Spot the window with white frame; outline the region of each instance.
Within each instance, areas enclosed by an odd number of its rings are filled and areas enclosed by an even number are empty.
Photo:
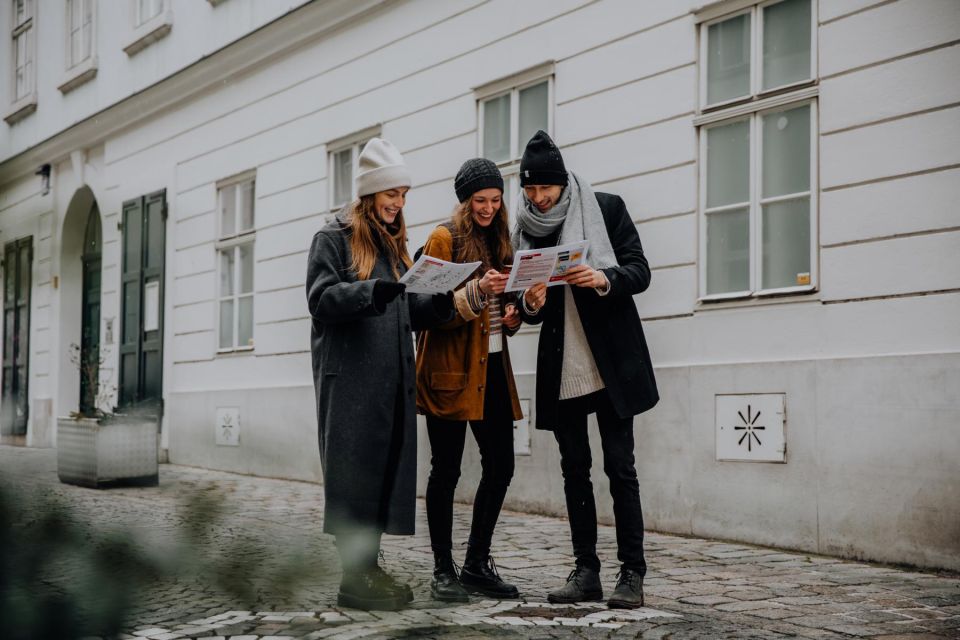
[[[89,59],[92,55],[93,39],[93,4],[95,0],[67,0],[67,61],[66,66],[68,70]]]
[[[700,176],[701,246],[700,293],[703,300],[810,291],[816,287],[817,89],[815,79],[815,3],[811,0],[778,0],[749,6],[731,14],[710,19],[701,23],[701,112],[695,120],[700,136]]]
[[[13,11],[14,15],[12,35],[13,45],[13,92],[14,102],[22,100],[32,94],[35,88],[34,43],[34,0],[13,0]]]
[[[159,15],[163,9],[164,0],[134,0],[136,4],[135,15],[135,26],[140,26]]]
[[[251,349],[254,345],[254,252],[255,230],[255,176],[244,175],[221,182],[218,186],[218,223],[219,227],[217,247],[218,269],[218,352]]]
[[[358,169],[358,158],[366,143],[372,138],[380,135],[379,129],[368,129],[328,144],[328,179],[329,205],[330,211],[335,211],[353,201],[357,196],[355,183],[354,179]]]
[[[548,65],[477,89],[479,133],[479,154],[497,164],[503,174],[505,183],[505,201],[512,204],[519,188],[519,162],[527,142],[539,129],[553,135],[553,66]]]

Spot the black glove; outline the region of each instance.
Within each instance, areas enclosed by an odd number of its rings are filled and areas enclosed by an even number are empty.
[[[374,304],[377,309],[384,309],[386,305],[398,297],[405,289],[405,284],[377,279],[374,284],[373,293]]]
[[[434,294],[431,299],[435,311],[438,317],[445,318],[453,314],[455,307],[453,291],[449,291],[451,292]]]

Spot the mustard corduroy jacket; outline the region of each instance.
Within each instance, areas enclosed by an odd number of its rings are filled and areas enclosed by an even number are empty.
[[[477,278],[470,278],[454,292],[456,315],[453,320],[437,328],[420,332],[417,338],[416,373],[417,393],[417,408],[420,413],[450,420],[482,420],[483,414],[489,343],[489,314],[486,307],[477,315],[467,301],[468,287],[476,287]],[[453,238],[449,229],[441,224],[431,233],[423,250],[424,254],[448,261],[453,261]],[[508,351],[507,337],[512,332],[503,324],[502,363],[510,397],[501,400],[511,403],[515,421],[523,419]]]

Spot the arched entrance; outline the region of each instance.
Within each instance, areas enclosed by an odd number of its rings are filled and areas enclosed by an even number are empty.
[[[57,389],[57,411],[60,416],[66,416],[75,411],[88,412],[96,409],[102,356],[101,331],[102,225],[98,203],[89,187],[84,186],[75,192],[68,205],[60,235],[59,336],[59,371]]]
[[[83,272],[82,278],[81,327],[80,355],[81,361],[80,392],[80,413],[89,414],[97,409],[97,398],[99,383],[100,343],[101,269],[101,246],[102,238],[99,208],[94,200],[89,213],[84,236],[83,254],[81,259]]]

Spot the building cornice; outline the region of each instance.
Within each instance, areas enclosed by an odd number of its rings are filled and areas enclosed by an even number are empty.
[[[185,101],[192,99],[220,84],[226,79],[241,75],[301,48],[394,0],[327,0],[323,2],[310,2],[291,11],[148,87],[100,111],[11,157],[0,162],[0,186],[32,174],[40,164],[62,162],[72,151],[89,148],[102,143],[112,135],[153,117],[172,107],[181,107]]]

